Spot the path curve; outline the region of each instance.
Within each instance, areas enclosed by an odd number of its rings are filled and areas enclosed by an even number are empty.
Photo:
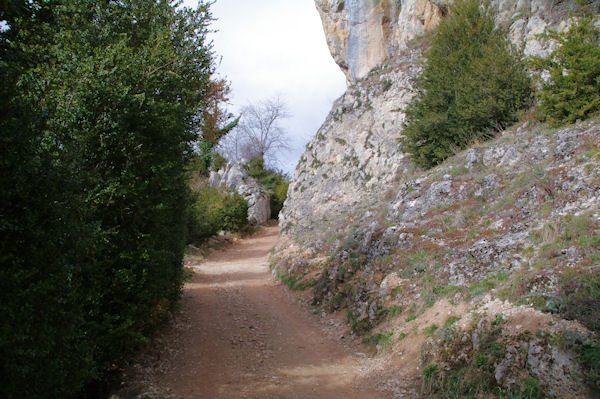
[[[268,253],[277,241],[278,227],[269,227],[256,235],[239,241],[224,250],[214,252],[205,262],[189,265],[195,270],[192,279],[185,285],[181,313],[185,315],[187,327],[180,332],[165,370],[161,371],[158,382],[164,392],[175,398],[226,399],[232,398],[331,399],[366,399],[387,397],[372,386],[370,380],[361,374],[361,357],[350,348],[342,346],[339,341],[325,334],[319,318],[306,310],[288,290],[272,277],[267,264]]]

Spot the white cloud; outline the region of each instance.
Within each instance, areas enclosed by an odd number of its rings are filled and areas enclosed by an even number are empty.
[[[286,171],[293,171],[306,143],[312,138],[328,113],[334,100],[345,91],[345,77],[333,60],[327,47],[319,15],[312,0],[218,0],[211,8],[213,16],[218,20],[211,26],[219,31],[212,36],[215,53],[223,58],[218,72],[232,83],[232,112],[249,102],[255,102],[274,95],[281,95],[288,105],[293,116],[283,124],[290,134],[294,151],[280,158],[280,166]],[[185,5],[196,6],[196,1],[186,0]]]

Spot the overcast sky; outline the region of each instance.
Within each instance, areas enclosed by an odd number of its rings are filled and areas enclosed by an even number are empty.
[[[292,151],[280,157],[279,167],[288,173],[293,171],[306,144],[314,135],[326,117],[334,100],[346,91],[345,77],[333,60],[328,50],[320,19],[313,0],[217,0],[210,10],[217,21],[211,26],[219,31],[212,36],[215,51],[222,59],[218,72],[231,83],[232,93],[230,110],[235,113],[243,105],[278,95],[287,103],[293,117],[282,123],[289,134]],[[196,7],[197,0],[185,0],[186,5]]]

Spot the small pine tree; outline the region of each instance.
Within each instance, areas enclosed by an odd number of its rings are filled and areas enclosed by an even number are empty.
[[[401,146],[403,150],[409,153],[418,165],[426,167],[434,166],[453,154],[458,149],[464,148],[476,137],[485,138],[517,120],[517,111],[528,105],[530,96],[530,81],[519,53],[508,39],[506,33],[497,28],[489,7],[480,7],[478,0],[457,0],[451,8],[449,16],[441,22],[432,41],[430,49],[425,53],[426,60],[423,73],[416,85],[417,94],[406,110],[406,118]]]
[[[543,86],[539,94],[540,103],[538,109],[540,118],[555,126],[574,122],[579,119],[584,119],[600,110],[600,29],[594,25],[596,17],[588,6],[583,6],[570,27],[566,32],[551,31],[545,35],[548,39],[556,40],[560,45],[546,58],[535,57],[532,61],[533,67],[539,70],[549,72],[550,78]]]

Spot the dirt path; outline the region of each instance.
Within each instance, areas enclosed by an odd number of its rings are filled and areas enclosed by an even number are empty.
[[[324,333],[322,323],[294,299],[294,295],[272,277],[267,265],[268,252],[277,241],[278,227],[270,227],[258,235],[240,241],[225,250],[215,252],[203,263],[190,265],[195,271],[191,281],[185,285],[182,307],[186,328],[180,329],[170,352],[162,362],[164,369],[155,377],[161,392],[173,398],[197,398],[216,399],[239,398],[293,398],[362,399],[387,397],[370,386],[372,382],[361,373],[361,354],[355,352],[358,348],[341,344],[339,340]]]

